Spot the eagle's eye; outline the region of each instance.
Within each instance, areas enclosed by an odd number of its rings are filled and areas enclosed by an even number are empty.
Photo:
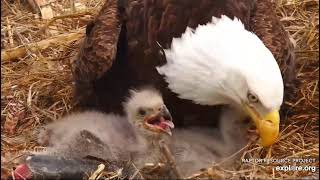
[[[259,100],[257,96],[250,93],[248,93],[247,97],[250,103],[257,103]]]
[[[146,111],[144,109],[140,108],[138,111],[139,115],[143,116],[146,115]]]

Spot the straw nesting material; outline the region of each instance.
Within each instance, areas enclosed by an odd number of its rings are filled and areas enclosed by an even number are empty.
[[[71,103],[73,86],[70,67],[72,59],[76,54],[84,32],[86,23],[93,18],[103,3],[103,0],[78,0],[87,8],[79,10],[69,6],[71,1],[55,1],[52,6],[54,11],[55,18],[48,20],[41,19],[40,15],[33,13],[31,7],[27,6],[25,1],[16,1],[2,0],[1,5],[1,120],[1,177],[9,176],[13,168],[27,150],[42,150],[35,141],[37,130],[40,126],[57,119],[72,110],[73,104]],[[242,152],[242,159],[258,158],[279,159],[292,159],[296,158],[309,159],[318,159],[314,162],[300,163],[288,163],[292,165],[307,165],[319,167],[318,157],[319,149],[319,113],[319,91],[318,87],[319,79],[319,16],[318,12],[319,0],[274,0],[277,5],[277,12],[282,22],[296,44],[297,68],[297,87],[293,98],[283,103],[290,109],[286,117],[282,117],[281,136],[276,144],[269,148],[260,148],[256,141],[250,142]],[[245,179],[259,178],[264,179],[294,179],[313,175],[313,171],[276,171],[275,167],[282,163],[262,163],[257,162],[243,163],[239,162],[237,169],[231,170],[222,169],[214,166],[203,172],[194,175],[193,178],[199,177],[217,177],[220,173],[220,178],[241,177]]]

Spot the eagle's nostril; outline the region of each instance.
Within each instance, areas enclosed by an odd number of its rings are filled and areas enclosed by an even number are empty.
[[[272,125],[274,123],[270,120],[265,120],[268,124]]]

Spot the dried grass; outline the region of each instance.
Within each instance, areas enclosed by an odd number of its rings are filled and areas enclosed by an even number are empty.
[[[9,58],[1,61],[1,173],[1,179],[10,172],[25,151],[39,149],[35,140],[36,129],[47,122],[55,120],[71,110],[73,106],[71,100],[73,87],[70,68],[70,63],[79,46],[79,37],[66,42],[52,42],[45,48],[31,44],[59,36],[74,33],[83,34],[85,25],[98,11],[98,7],[104,2],[100,0],[81,0],[89,7],[84,11],[79,12],[71,8],[66,11],[62,10],[70,5],[69,1],[58,1],[55,11],[59,13],[53,21],[42,20],[36,15],[32,13],[31,9],[20,1],[2,0],[1,5],[1,51],[18,47],[23,48],[25,52],[21,57],[15,60]],[[292,109],[282,121],[281,130],[281,136],[278,143],[269,148],[261,148],[254,142],[250,143],[242,153],[242,158],[270,158],[274,159],[295,158],[316,158],[315,162],[301,164],[297,163],[290,163],[290,165],[310,165],[319,167],[318,157],[319,149],[319,91],[318,87],[319,79],[319,43],[319,16],[318,12],[319,0],[276,0],[278,14],[286,29],[296,42],[296,52],[298,67],[297,78],[300,86],[296,89],[295,99],[284,103]],[[210,168],[207,172],[194,175],[193,178],[200,177],[216,177],[217,172],[222,172],[224,177],[239,175],[247,179],[259,178],[264,179],[293,179],[313,175],[312,171],[275,171],[275,167],[280,163],[262,164],[254,163],[239,163],[239,169],[232,171],[223,170],[217,167]]]

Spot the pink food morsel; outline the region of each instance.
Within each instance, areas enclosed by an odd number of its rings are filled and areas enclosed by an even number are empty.
[[[13,179],[18,180],[22,180],[31,179],[32,177],[32,173],[28,166],[26,165],[28,164],[21,164],[17,166],[12,175],[13,177]]]

